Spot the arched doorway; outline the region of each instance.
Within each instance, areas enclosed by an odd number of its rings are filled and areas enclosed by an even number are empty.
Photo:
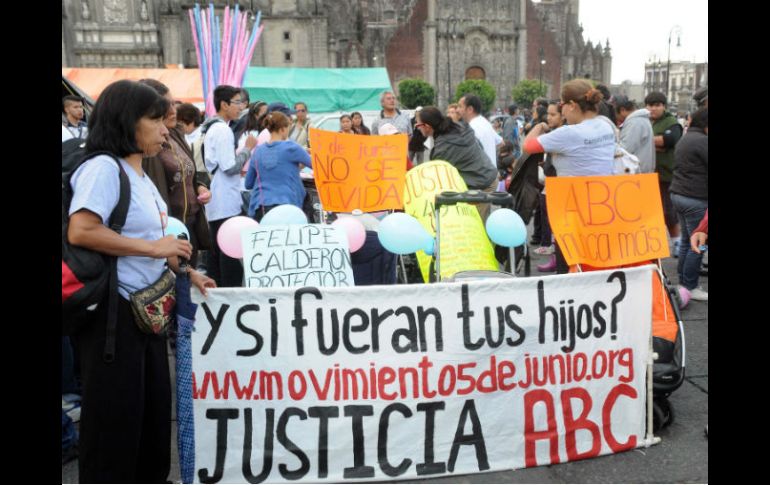
[[[486,76],[484,69],[480,67],[476,66],[472,66],[466,70],[465,75],[465,80],[474,79],[478,79],[485,80]]]

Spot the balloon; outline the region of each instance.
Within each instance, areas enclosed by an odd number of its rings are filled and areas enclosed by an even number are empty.
[[[691,298],[691,292],[686,288],[680,285],[678,289],[679,293],[680,299],[681,300],[680,309],[686,307],[689,302]]]
[[[307,224],[308,222],[307,217],[303,211],[296,206],[289,204],[284,204],[274,208],[265,214],[261,221],[261,225],[274,225],[297,224]]]
[[[173,217],[167,217],[167,224],[165,230],[166,235],[172,235],[177,237],[181,234],[185,234],[188,240],[190,239],[190,235],[188,230],[185,224],[181,221]]]
[[[486,222],[486,230],[489,237],[495,244],[506,247],[516,247],[525,243],[527,234],[526,226],[520,216],[512,210],[507,208],[501,208],[491,213]]]
[[[363,225],[357,220],[351,217],[344,218],[340,218],[334,221],[331,225],[341,228],[346,233],[349,245],[349,251],[352,253],[357,251],[364,245],[366,238],[366,231]]]
[[[258,222],[251,218],[243,216],[236,216],[228,219],[221,225],[216,236],[220,250],[229,257],[238,259],[243,258],[243,250],[241,236],[242,230],[246,228],[255,228],[259,226]]]
[[[413,217],[404,213],[394,213],[383,218],[379,226],[378,237],[383,247],[390,252],[397,254],[409,254],[414,253],[419,250],[433,250],[433,238],[417,220]]]

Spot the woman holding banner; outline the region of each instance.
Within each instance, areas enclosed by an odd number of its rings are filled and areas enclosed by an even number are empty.
[[[299,165],[311,166],[311,160],[307,151],[294,141],[287,140],[290,122],[288,117],[278,110],[268,114],[266,118],[266,128],[270,134],[270,141],[258,146],[249,162],[245,182],[246,189],[251,191],[248,215],[260,222],[265,214],[278,205],[291,204],[302,209],[306,192],[299,176]]]
[[[529,154],[548,152],[552,155],[552,162],[558,176],[595,176],[612,175],[615,150],[615,134],[610,121],[598,115],[598,107],[603,97],[600,91],[592,87],[590,83],[581,79],[574,79],[564,84],[561,91],[561,101],[558,109],[569,124],[557,130],[550,131],[547,123],[539,123],[532,129],[524,140],[523,151]],[[557,243],[557,273],[567,273],[569,269]]]

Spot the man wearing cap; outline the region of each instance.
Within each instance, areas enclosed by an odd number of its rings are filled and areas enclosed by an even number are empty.
[[[408,115],[399,111],[396,107],[396,97],[393,92],[387,91],[382,93],[381,98],[381,104],[382,110],[378,119],[374,121],[371,130],[371,135],[378,135],[380,127],[385,123],[390,123],[398,129],[399,133],[403,133],[412,136],[413,132],[413,128]]]
[[[667,98],[662,92],[650,92],[645,99],[645,105],[650,114],[650,120],[652,124],[656,154],[656,166],[655,170],[658,174],[665,222],[674,246],[674,254],[678,254],[679,244],[679,224],[669,194],[669,187],[673,177],[674,161],[674,150],[676,145],[683,133],[683,128],[677,121],[676,117],[666,110]]]
[[[626,95],[618,95],[613,97],[611,103],[614,107],[616,118],[620,128],[619,141],[624,148],[639,159],[640,167],[640,173],[651,173],[655,171],[655,150],[652,126],[650,122],[650,112],[644,108],[637,110],[634,102],[629,100]]]
[[[231,258],[222,252],[215,236],[223,223],[231,217],[242,215],[242,199],[240,191],[240,172],[243,165],[249,158],[252,150],[256,145],[256,140],[252,135],[247,138],[244,148],[237,154],[234,135],[228,124],[231,120],[237,119],[244,105],[241,89],[226,85],[221,85],[216,87],[213,93],[217,114],[212,120],[205,134],[203,155],[206,168],[212,176],[210,190],[212,197],[206,208],[207,216],[213,241],[207,266],[209,276],[216,281],[218,287],[242,287],[243,269],[239,259]]]

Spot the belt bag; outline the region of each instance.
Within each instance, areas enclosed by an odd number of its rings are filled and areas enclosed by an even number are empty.
[[[130,294],[130,302],[135,321],[142,332],[157,335],[164,334],[173,317],[176,302],[175,287],[175,275],[167,269],[156,282],[147,287]]]

